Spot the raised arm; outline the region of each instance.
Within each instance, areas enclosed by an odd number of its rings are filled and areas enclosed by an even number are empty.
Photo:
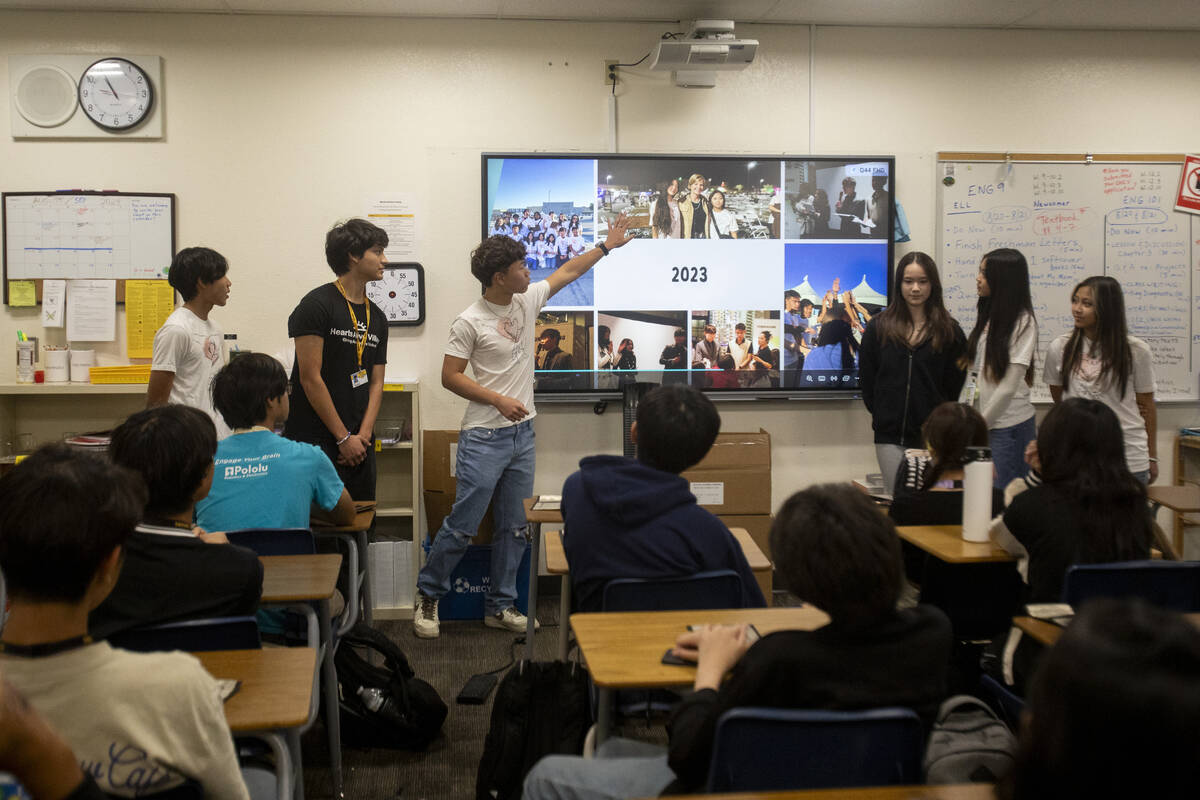
[[[564,287],[579,278],[594,266],[605,254],[605,250],[610,251],[623,246],[634,238],[626,233],[630,222],[623,212],[609,227],[607,237],[602,246],[598,246],[566,262],[547,278],[550,289],[549,296],[552,296]]]

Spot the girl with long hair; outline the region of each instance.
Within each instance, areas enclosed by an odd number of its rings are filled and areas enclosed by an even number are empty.
[[[999,248],[984,255],[977,275],[978,317],[967,342],[966,362],[969,366],[967,379],[960,399],[969,405],[976,406],[988,424],[997,487],[1002,489],[1025,472],[1024,453],[1026,445],[1036,437],[1035,411],[1029,399],[1038,335],[1030,294],[1028,265],[1024,256],[1014,248]]]
[[[905,449],[923,447],[922,426],[935,406],[958,398],[966,374],[958,363],[966,351],[966,336],[944,306],[942,288],[936,262],[924,252],[911,252],[902,257],[895,270],[893,298],[888,307],[869,321],[862,336],[859,365],[859,378],[863,401],[872,416],[876,454],[887,492],[893,493]]]
[[[1104,403],[1116,414],[1123,432],[1126,462],[1130,471],[1145,485],[1157,479],[1155,382],[1151,352],[1145,342],[1128,334],[1122,289],[1118,281],[1108,276],[1092,276],[1079,283],[1072,291],[1071,302],[1074,330],[1058,337],[1051,344],[1046,357],[1044,377],[1055,403],[1071,397],[1086,397]]]
[[[650,205],[651,229],[652,238],[673,238],[677,239],[682,237],[682,226],[680,209],[677,200],[679,181],[673,178],[658,185],[656,194]]]
[[[619,344],[618,349],[618,360],[615,368],[618,370],[637,370],[637,363],[634,351],[634,344],[631,338],[623,338]]]
[[[1130,472],[1126,465],[1124,437],[1116,414],[1100,401],[1075,397],[1056,404],[1046,416],[1037,435],[1037,451],[1033,466],[1041,483],[1017,495],[1002,517],[993,522],[991,536],[1002,547],[1025,561],[1026,603],[1061,603],[1065,574],[1071,565],[1148,559],[1152,536],[1152,523],[1147,504],[1145,487]],[[1012,633],[1005,653],[1017,652],[1010,663],[1005,664],[1004,678],[1008,684],[1018,684],[1033,671],[1036,650],[1014,644],[1020,633]]]
[[[715,189],[709,194],[709,201],[712,212],[712,229],[717,238],[728,239],[738,239],[738,223],[734,212],[726,208],[726,197],[723,191]]]

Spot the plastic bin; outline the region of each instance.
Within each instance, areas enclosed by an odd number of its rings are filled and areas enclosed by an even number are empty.
[[[482,619],[484,614],[484,605],[489,579],[491,553],[492,545],[470,545],[452,574],[450,591],[439,601],[438,616],[441,620]],[[516,585],[517,591],[516,608],[523,614],[527,614],[529,564],[530,550],[527,544],[518,569]],[[426,540],[423,546],[427,559],[431,548],[430,542]]]

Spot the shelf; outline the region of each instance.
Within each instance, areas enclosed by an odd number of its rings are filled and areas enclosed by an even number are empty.
[[[391,607],[375,606],[373,613],[376,620],[410,620],[413,616],[413,606],[409,605]]]
[[[413,450],[413,444],[411,440],[392,444],[382,443],[380,445],[380,451],[393,450]]]
[[[0,383],[0,395],[27,396],[83,395],[109,394],[122,395],[146,395],[148,384],[108,384],[64,383],[25,384],[9,383]]]
[[[376,509],[376,516],[380,518],[393,518],[412,517],[414,513],[413,507],[381,507]]]

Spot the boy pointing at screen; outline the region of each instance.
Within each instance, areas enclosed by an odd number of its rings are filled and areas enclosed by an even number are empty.
[[[522,500],[532,495],[535,458],[534,437],[534,328],[538,312],[554,294],[584,274],[605,255],[634,238],[627,235],[628,221],[623,213],[610,225],[606,241],[563,264],[545,280],[531,284],[523,246],[505,236],[493,236],[483,241],[471,255],[471,272],[483,287],[482,296],[453,321],[442,367],[442,386],[469,401],[460,430],[456,465],[457,489],[454,505],[433,540],[428,558],[418,577],[413,633],[422,638],[437,638],[440,633],[437,603],[449,591],[451,574],[474,537],[490,501],[494,501],[495,528],[484,620],[487,626],[522,632],[528,619],[515,609],[517,570],[524,551],[526,527]],[[465,374],[470,364],[474,378]]]

